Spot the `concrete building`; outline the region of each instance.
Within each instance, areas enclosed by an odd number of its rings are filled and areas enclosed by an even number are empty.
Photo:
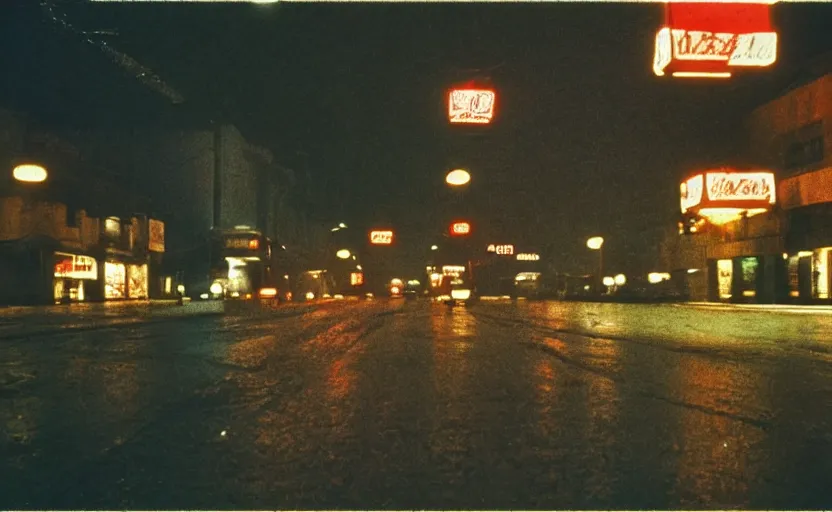
[[[667,235],[662,244],[662,265],[692,300],[771,303],[830,303],[832,297],[832,134],[832,58],[819,61],[821,67],[810,68],[792,86],[752,111],[747,120],[747,153],[755,164],[751,170],[772,172],[776,183],[776,202],[764,212],[756,215],[742,214],[733,219],[715,224],[695,215],[684,216],[677,233]]]

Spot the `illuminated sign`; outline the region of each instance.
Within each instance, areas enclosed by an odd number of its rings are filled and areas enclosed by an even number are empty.
[[[681,196],[681,209],[682,213],[686,213],[690,209],[701,203],[704,189],[704,176],[700,174],[689,179],[681,184],[680,188]]]
[[[87,256],[56,252],[55,256],[54,277],[72,279],[82,279],[97,280],[97,262],[93,257]]]
[[[491,122],[494,114],[494,108],[496,95],[494,91],[478,89],[455,89],[450,92],[448,102],[448,114],[450,123],[486,124]]]
[[[151,252],[165,252],[165,226],[163,222],[155,219],[149,219],[148,224],[149,235],[148,240],[148,250]]]
[[[520,253],[515,257],[519,261],[538,261],[540,258],[539,254],[535,253]]]
[[[388,231],[370,231],[370,240],[371,244],[376,245],[388,245],[392,244],[393,238],[393,231],[386,230]]]
[[[471,229],[470,223],[466,222],[456,222],[451,225],[450,231],[452,235],[466,235],[470,233]]]
[[[712,224],[720,224],[733,220],[743,214],[750,216],[767,211],[776,201],[775,178],[773,173],[768,171],[745,172],[741,171],[721,170],[719,171],[709,171],[695,175],[684,182],[680,188],[680,204],[682,213],[691,212],[708,219]]]
[[[259,240],[248,237],[230,237],[225,239],[225,247],[231,249],[240,249],[257,250],[259,247]]]
[[[446,265],[442,267],[442,274],[446,276],[458,276],[466,271],[466,267],[457,265]]]
[[[712,173],[705,174],[708,197],[711,201],[749,200],[767,202],[771,204],[775,204],[775,183],[774,174],[770,172],[744,173]]]
[[[761,2],[711,2],[707,3],[693,2],[669,2],[665,5],[666,13],[666,24],[656,34],[653,70],[656,75],[663,76],[668,72],[676,77],[703,77],[730,78],[732,68],[753,66],[760,67],[771,66],[777,59],[778,34],[772,31],[770,19],[769,4]]]
[[[350,275],[350,284],[353,286],[359,286],[363,284],[364,280],[364,278],[363,273],[359,272],[352,272]]]
[[[491,244],[487,246],[487,252],[494,253],[498,255],[514,255],[514,246],[510,244],[503,244],[501,245]]]

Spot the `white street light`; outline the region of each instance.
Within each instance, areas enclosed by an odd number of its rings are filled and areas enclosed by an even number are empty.
[[[13,176],[17,181],[33,183],[37,183],[44,182],[47,178],[48,174],[45,168],[36,164],[23,164],[15,167],[13,171]]]
[[[604,241],[603,237],[599,236],[588,238],[587,243],[587,247],[592,250],[597,250],[599,254],[599,270],[598,277],[603,276],[603,248]]]
[[[349,259],[351,255],[350,251],[346,249],[341,249],[336,252],[336,256],[340,259]]]
[[[470,182],[471,178],[470,174],[466,170],[460,169],[455,169],[448,173],[446,177],[446,183],[452,186],[461,186],[466,184]]]
[[[587,247],[592,250],[600,250],[604,242],[603,237],[598,236],[592,237],[587,240]]]
[[[603,285],[609,287],[615,285],[615,280],[613,277],[609,276],[605,276],[602,281]]]
[[[438,250],[438,246],[436,245],[432,245],[431,248],[432,251],[434,251]]]
[[[619,274],[614,277],[614,284],[618,286],[622,286],[627,283],[626,282],[626,276],[623,274]]]

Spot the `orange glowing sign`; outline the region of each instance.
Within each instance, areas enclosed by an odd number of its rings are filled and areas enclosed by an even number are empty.
[[[470,223],[462,221],[463,222],[454,222],[451,226],[450,233],[455,236],[464,235],[470,234],[471,228]]]
[[[655,41],[653,72],[660,77],[668,73],[676,77],[700,77],[729,78],[732,73],[732,68],[753,66],[760,67],[770,66],[776,61],[778,37],[771,27],[769,3],[741,2],[669,2],[665,5],[666,13],[666,24],[658,31]]]
[[[494,91],[481,89],[454,89],[449,93],[448,106],[448,114],[450,123],[487,124],[493,120],[496,95]]]
[[[371,231],[370,236],[370,240],[371,244],[376,245],[391,245],[393,240],[393,231],[386,230],[388,231]]]
[[[359,272],[354,272],[350,274],[350,284],[353,286],[359,286],[363,284],[364,280],[364,278],[363,273]]]
[[[743,213],[751,215],[767,211],[776,201],[776,186],[774,173],[769,171],[758,171],[750,172],[726,170],[708,171],[693,176],[681,184],[680,189],[681,200],[680,204],[682,213],[696,213],[714,222],[714,219],[729,220]]]

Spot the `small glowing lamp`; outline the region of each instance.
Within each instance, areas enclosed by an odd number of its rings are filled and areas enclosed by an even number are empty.
[[[21,182],[38,183],[46,181],[48,174],[45,168],[39,165],[33,164],[23,164],[15,167],[13,171],[13,175],[14,179]]]
[[[470,182],[471,178],[470,174],[465,170],[461,169],[457,169],[448,173],[446,177],[446,183],[452,186],[461,186],[466,184]]]
[[[598,236],[587,239],[587,247],[592,250],[597,250],[601,249],[602,245],[603,245],[604,241],[603,237]]]

